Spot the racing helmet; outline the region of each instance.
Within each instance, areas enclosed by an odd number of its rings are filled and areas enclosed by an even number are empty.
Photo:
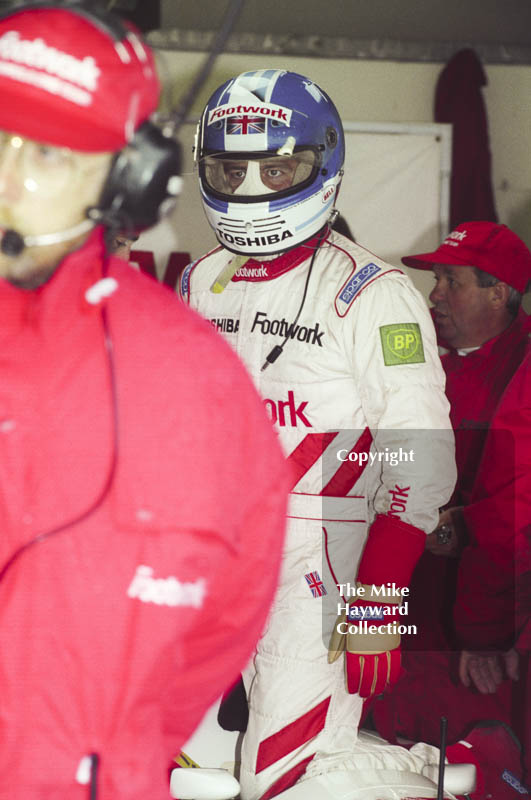
[[[238,254],[261,255],[281,253],[309,239],[325,225],[333,210],[343,173],[344,153],[344,133],[338,112],[328,95],[308,78],[293,72],[270,69],[246,72],[224,83],[210,97],[198,125],[195,154],[198,165],[201,196],[207,218],[219,241],[225,248]]]

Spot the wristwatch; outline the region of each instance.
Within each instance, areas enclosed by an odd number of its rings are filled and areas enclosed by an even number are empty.
[[[437,538],[438,544],[444,545],[449,543],[451,539],[452,535],[452,527],[447,524],[443,524],[436,529],[435,532]]]

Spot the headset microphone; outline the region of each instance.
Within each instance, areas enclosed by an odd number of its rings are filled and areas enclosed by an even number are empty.
[[[11,257],[15,257],[19,255],[25,247],[25,243],[23,238],[17,231],[10,229],[3,233],[0,243],[0,251],[5,255]]]
[[[58,232],[44,234],[23,236],[17,231],[12,229],[8,229],[4,232],[0,241],[0,251],[5,255],[12,257],[18,256],[27,247],[52,245],[73,239],[91,229],[97,223],[98,219],[86,219],[76,225]]]

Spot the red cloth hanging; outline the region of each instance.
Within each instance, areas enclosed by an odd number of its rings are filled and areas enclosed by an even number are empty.
[[[450,224],[452,229],[464,221],[481,220],[498,222],[491,179],[491,159],[486,108],[481,89],[487,84],[487,78],[479,58],[472,49],[463,49],[455,54],[441,72],[437,83],[435,97],[435,122],[453,124],[452,172],[451,183]]]

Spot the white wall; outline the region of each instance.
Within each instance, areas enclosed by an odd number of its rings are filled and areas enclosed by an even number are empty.
[[[192,110],[191,116],[197,118],[209,94],[226,79],[248,69],[271,67],[286,68],[309,76],[331,95],[343,119],[351,121],[432,122],[434,94],[437,78],[445,64],[375,61],[316,59],[280,56],[276,57],[224,54],[217,59],[214,71]],[[531,66],[484,65],[489,84],[483,90],[488,114],[493,165],[493,180],[499,220],[509,225],[531,248]],[[186,89],[204,58],[204,54],[167,51],[158,51],[157,56],[160,70],[166,86],[165,105],[175,105]],[[212,241],[205,227],[192,255],[199,255]],[[346,175],[344,181],[355,182],[356,175]],[[188,149],[191,134],[186,133]],[[178,228],[178,211],[174,221]],[[190,187],[196,179],[190,176]]]
[[[531,66],[512,67],[499,65],[486,68],[489,83],[484,91],[489,117],[490,140],[493,159],[493,177],[497,207],[500,221],[508,225],[531,247]]]

